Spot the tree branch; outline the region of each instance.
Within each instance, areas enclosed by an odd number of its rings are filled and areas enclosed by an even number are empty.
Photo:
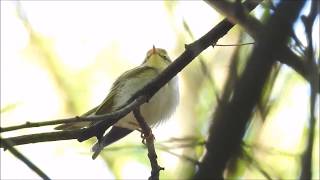
[[[82,131],[83,130],[76,130],[64,131],[52,132],[42,133],[25,135],[7,138],[1,139],[0,146],[0,148],[5,148],[5,146],[2,141],[11,141],[13,147],[14,146],[28,144],[34,143],[45,142],[56,141],[60,140],[64,140],[77,139]]]
[[[19,159],[24,163],[32,170],[42,178],[42,179],[46,180],[50,180],[50,178],[40,169],[33,163],[27,158],[17,150],[13,147],[13,143],[10,140],[6,139],[2,139],[0,136],[1,141],[1,145],[2,145],[12,153],[15,157]]]
[[[23,124],[14,126],[6,127],[4,128],[0,127],[1,133],[4,132],[22,129],[26,128],[41,127],[41,126],[56,125],[66,123],[82,122],[87,121],[99,121],[106,120],[110,121],[110,124],[113,124],[117,122],[117,120],[121,118],[131,111],[131,109],[135,107],[140,105],[143,101],[144,97],[140,97],[138,98],[132,102],[125,105],[125,106],[118,110],[107,114],[102,115],[84,116],[80,116],[82,117],[77,116],[72,118],[68,118],[55,120],[42,122],[27,122]]]
[[[319,80],[317,74],[317,64],[314,53],[313,46],[312,30],[315,19],[319,11],[318,7],[319,3],[318,1],[312,1],[311,5],[311,9],[309,14],[307,17],[303,16],[302,19],[304,23],[305,27],[306,36],[307,36],[308,47],[306,51],[306,55],[308,67],[311,75],[310,88],[310,112],[309,129],[307,139],[307,145],[302,157],[302,170],[300,178],[302,180],[308,179],[312,179],[312,155],[314,142],[316,118],[315,119],[316,113],[315,115],[316,110],[315,108],[317,92],[319,91]]]
[[[207,152],[199,167],[199,171],[195,174],[195,179],[223,179],[223,172],[230,157],[240,149],[241,142],[244,134],[246,125],[250,119],[251,114],[261,95],[263,87],[276,60],[277,54],[285,48],[293,23],[302,8],[304,1],[295,1],[294,3],[282,1],[273,15],[265,27],[261,32],[257,40],[257,44],[254,49],[240,78],[235,84],[234,93],[230,101],[221,100],[228,103],[218,106],[212,120],[213,124],[211,126],[207,146],[206,144]]]
[[[51,125],[56,125],[66,123],[78,122],[85,121],[89,121],[89,120],[85,118],[81,118],[77,116],[76,117],[70,118],[60,119],[49,121],[31,122],[27,121],[26,123],[19,125],[7,127],[3,127],[5,128],[0,127],[0,129],[1,133],[11,131],[27,128],[39,127]]]
[[[249,15],[245,9],[243,7],[236,3],[232,3],[227,1],[220,0],[218,1],[206,1],[209,5],[217,10],[228,18],[228,20],[243,27],[248,34],[256,40],[259,36],[259,33],[262,32],[265,27],[260,21],[253,17]],[[312,77],[311,76],[311,75],[307,69],[307,64],[302,61],[290,48],[286,46],[280,53],[278,57],[278,60],[282,63],[287,65],[291,67],[305,79],[310,82]],[[319,74],[319,72],[316,73]]]
[[[140,111],[140,108],[138,107],[133,110],[133,113],[141,128],[142,129],[143,137],[146,141],[146,145],[148,150],[148,155],[152,169],[151,174],[152,175],[148,178],[151,180],[159,180],[159,176],[160,170],[164,170],[164,168],[159,166],[157,160],[157,155],[155,151],[154,144],[154,136],[152,133],[151,129],[146,122],[143,117]]]
[[[214,0],[210,1],[204,1],[220,13],[224,15],[229,21],[235,24],[238,24],[245,29],[245,30],[249,35],[255,39],[258,37],[258,33],[261,32],[262,26],[261,22],[249,15],[245,8],[246,7],[241,6],[243,5],[238,3],[237,2],[233,3],[223,0],[219,1],[215,1]]]

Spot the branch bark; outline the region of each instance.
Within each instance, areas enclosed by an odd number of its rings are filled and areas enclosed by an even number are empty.
[[[307,145],[302,157],[301,167],[302,169],[300,178],[301,180],[312,179],[312,154],[314,145],[316,117],[315,111],[316,113],[316,96],[319,89],[319,79],[317,75],[317,64],[313,48],[312,33],[313,24],[315,19],[319,12],[319,1],[312,1],[311,5],[311,9],[309,14],[307,17],[303,16],[302,19],[305,25],[305,30],[307,38],[308,46],[306,53],[307,61],[309,70],[311,75],[310,88],[310,111],[309,130],[307,140]]]
[[[10,141],[12,144],[12,146],[22,145],[27,144],[43,142],[58,141],[62,140],[66,140],[77,139],[81,133],[83,131],[81,130],[72,130],[68,131],[64,131],[52,132],[33,134],[25,135],[7,138],[1,139],[0,146],[0,148],[5,148],[5,146],[3,143],[3,141]]]
[[[13,143],[10,140],[6,139],[2,139],[0,136],[1,142],[1,144],[12,153],[15,157],[19,159],[24,163],[33,171],[41,177],[42,179],[46,180],[50,180],[50,178],[39,168],[27,158],[17,150],[13,147]]]
[[[129,103],[125,104],[122,108],[116,111],[106,114],[102,115],[86,116],[80,116],[82,117],[77,116],[72,118],[68,118],[55,120],[42,122],[27,122],[23,124],[15,126],[7,127],[4,128],[0,127],[1,133],[4,132],[22,129],[27,128],[39,127],[44,126],[61,124],[65,123],[69,123],[87,121],[99,121],[106,120],[106,118],[111,125],[115,123],[121,118],[130,112],[134,108],[140,105],[144,102],[145,102],[144,97],[143,98],[142,96],[138,98]]]
[[[152,169],[151,174],[152,175],[148,178],[151,180],[159,180],[159,175],[161,170],[164,170],[164,168],[159,166],[158,162],[157,161],[157,155],[155,151],[154,142],[155,137],[154,136],[151,129],[146,122],[140,111],[140,108],[138,107],[133,110],[133,113],[140,126],[142,130],[143,136],[142,138],[145,138],[148,151],[148,155]]]

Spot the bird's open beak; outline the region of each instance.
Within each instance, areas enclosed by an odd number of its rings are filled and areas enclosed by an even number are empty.
[[[153,44],[152,54],[155,54],[156,53],[156,49],[154,45]]]

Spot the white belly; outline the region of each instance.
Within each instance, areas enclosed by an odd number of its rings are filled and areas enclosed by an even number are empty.
[[[150,99],[148,103],[143,104],[140,109],[143,116],[148,125],[152,127],[159,124],[167,119],[172,115],[175,110],[176,106],[178,105],[179,99],[178,81],[177,76],[164,86]],[[116,126],[132,129],[134,130],[139,128],[139,125],[135,118],[134,119],[133,113],[129,113],[129,114],[117,122],[115,125]],[[117,102],[125,103],[132,95],[127,92],[123,92],[122,97],[119,93],[119,98]],[[133,82],[132,85],[136,87],[137,84]]]

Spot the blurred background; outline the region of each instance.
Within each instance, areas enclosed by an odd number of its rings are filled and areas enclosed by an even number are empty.
[[[133,2],[73,1],[1,1],[1,128],[21,124],[27,121],[43,121],[75,116],[84,113],[102,102],[113,82],[121,73],[142,63],[146,53],[153,45],[166,49],[173,60],[184,51],[184,45],[192,42],[202,36],[224,18],[203,1],[161,1],[151,2],[139,1]],[[305,148],[308,131],[310,88],[307,82],[288,66],[278,64],[274,70],[265,91],[260,110],[255,112],[244,138],[244,155],[236,159],[225,173],[228,178],[265,179],[267,174],[274,178],[285,179],[296,179],[300,173],[301,156]],[[180,96],[180,103],[171,119],[154,130],[156,147],[159,158],[159,164],[166,169],[160,173],[160,179],[184,179],[192,177],[204,152],[204,144],[207,136],[211,118],[217,104],[217,99],[221,94],[229,74],[241,72],[252,49],[252,44],[240,46],[218,46],[206,50],[179,74]],[[105,149],[100,157],[92,161],[90,149],[94,139],[81,143],[74,140],[41,143],[16,146],[19,150],[53,179],[144,179],[150,176],[150,168],[147,151],[141,143],[140,132],[136,132]],[[39,177],[9,152],[1,150],[1,179],[39,179]],[[255,42],[237,25],[223,38],[217,43],[222,45]],[[313,178],[319,178],[319,111],[317,107],[316,126],[313,155]],[[39,128],[25,129],[1,134],[2,138],[27,134],[53,131],[53,126]],[[262,4],[251,13],[263,22],[270,15],[267,4]],[[299,20],[295,27],[295,31],[303,45],[307,45],[303,27]],[[315,27],[314,34],[316,53],[319,58],[319,30]],[[308,2],[302,13],[308,14],[310,6]],[[319,28],[319,14],[315,26]],[[319,108],[319,94],[315,105]]]

